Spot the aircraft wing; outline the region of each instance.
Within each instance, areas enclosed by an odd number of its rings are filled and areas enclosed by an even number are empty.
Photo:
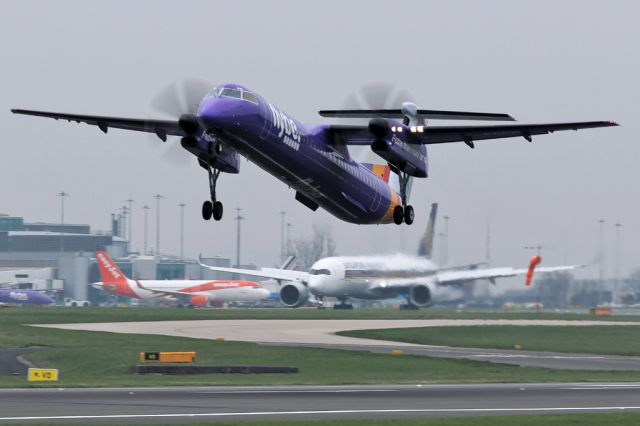
[[[12,113],[52,118],[57,120],[61,119],[71,122],[84,123],[97,126],[105,133],[111,128],[116,128],[121,129],[154,133],[162,140],[166,140],[167,135],[184,136],[184,132],[179,126],[178,121],[170,120],[138,119],[100,116],[82,115],[17,109],[11,109]]]
[[[503,268],[495,268],[468,270],[446,271],[438,273],[436,277],[438,285],[448,285],[457,283],[484,279],[489,280],[493,280],[497,278],[503,278],[524,275],[528,272],[528,269],[517,269],[509,267]],[[585,265],[571,265],[567,266],[541,267],[535,269],[535,273],[545,273],[571,270],[583,267]]]
[[[309,273],[300,271],[286,270],[274,268],[261,268],[260,270],[246,269],[232,268],[211,266],[204,264],[199,259],[199,264],[203,267],[215,271],[246,275],[274,279],[280,281],[307,281]]]
[[[545,124],[486,125],[474,126],[425,126],[422,132],[412,134],[418,138],[419,142],[425,145],[456,142],[463,142],[473,148],[473,142],[478,140],[508,138],[513,137],[522,137],[530,141],[532,136],[552,133],[557,131],[582,129],[602,127],[619,126],[614,121],[591,121],[589,122],[555,123]],[[347,125],[331,125],[328,132],[336,139],[347,145],[366,145],[372,143],[373,137],[367,126]]]

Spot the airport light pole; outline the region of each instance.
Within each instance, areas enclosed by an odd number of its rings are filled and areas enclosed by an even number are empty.
[[[144,252],[143,250],[144,255],[147,255],[147,247],[148,225],[148,210],[151,208],[147,205],[143,205],[144,215]]]
[[[184,247],[184,207],[187,205],[183,202],[177,205],[180,207],[180,259],[184,261],[184,255],[183,251]]]
[[[285,256],[285,220],[286,212],[284,211],[280,211],[279,213],[281,216],[281,237],[280,258],[280,263],[284,262]]]
[[[70,195],[64,191],[62,191],[57,195],[60,196],[61,202],[61,217],[60,238],[60,252],[64,252],[64,244],[63,239],[64,231],[63,226],[64,228],[64,198]]]
[[[449,225],[448,225],[450,217],[445,215],[443,218],[445,223],[444,235],[443,254],[443,266],[446,266],[448,264],[449,236]]]
[[[235,218],[237,222],[237,234],[236,267],[240,269],[240,263],[241,259],[240,255],[241,251],[241,242],[240,238],[241,234],[241,220],[245,219],[240,213],[242,209],[240,208],[236,208],[237,214]]]
[[[120,237],[126,240],[126,233],[127,213],[127,208],[126,206],[122,206],[121,210],[120,219]]]
[[[490,265],[491,257],[491,221],[487,220],[486,236],[485,259],[487,266]]]
[[[156,255],[160,255],[160,199],[166,198],[160,194],[157,194],[153,197],[156,198]]]
[[[599,239],[598,243],[599,261],[599,277],[600,285],[602,285],[604,278],[604,251],[605,253],[604,246],[604,230],[605,220],[600,218],[599,223]]]
[[[132,205],[134,200],[130,198],[125,201],[128,203],[128,212],[129,216],[128,221],[128,251],[131,252],[133,247],[132,240],[132,216],[133,210]]]
[[[620,267],[620,229],[623,225],[619,223],[615,223],[615,269],[614,288],[614,292],[612,296],[612,304],[615,303],[620,304],[619,289]]]
[[[291,238],[290,240],[291,232],[291,228],[293,225],[289,222],[287,222],[286,227],[286,255],[288,256],[292,255]]]

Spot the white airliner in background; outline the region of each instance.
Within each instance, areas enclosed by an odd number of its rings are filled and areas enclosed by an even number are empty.
[[[383,256],[340,256],[321,259],[314,263],[308,272],[266,268],[254,270],[217,267],[200,264],[212,270],[274,279],[284,283],[280,289],[280,301],[288,307],[304,306],[312,295],[321,302],[324,297],[335,297],[341,302],[333,308],[340,309],[351,309],[352,305],[346,303],[346,299],[386,299],[404,295],[408,301],[400,309],[412,309],[429,306],[444,296],[447,288],[478,280],[488,280],[492,282],[496,279],[528,274],[529,269],[520,269],[509,267],[479,269],[477,264],[451,268],[440,268],[426,257],[416,257],[398,254]],[[430,256],[437,205],[433,205],[425,239],[426,243],[426,253],[422,253],[424,249],[424,242],[420,253]],[[574,266],[537,267],[536,272],[552,272],[576,269],[581,266]]]
[[[106,252],[98,251],[96,255],[102,282],[90,284],[94,287],[111,294],[125,296],[138,299],[165,299],[174,300],[181,304],[202,307],[206,307],[212,302],[256,302],[267,298],[271,293],[257,282],[240,280],[138,280],[128,279],[111,259]]]

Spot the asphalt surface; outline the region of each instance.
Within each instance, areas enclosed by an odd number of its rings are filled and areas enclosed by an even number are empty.
[[[335,386],[232,387],[119,388],[93,389],[44,389],[0,390],[0,423],[21,422],[143,423],[252,420],[336,419],[365,418],[415,418],[472,415],[487,415],[640,411],[640,383],[625,383],[575,384],[558,384],[433,385]]]
[[[449,358],[458,358],[526,366],[532,366],[555,369],[602,370],[640,370],[640,357],[524,351],[495,349],[463,348],[423,345],[339,336],[336,332],[346,330],[380,329],[414,327],[440,327],[494,325],[538,326],[545,325],[574,327],[587,326],[622,326],[639,327],[640,323],[636,322],[574,321],[546,320],[300,320],[203,320],[197,321],[171,321],[70,324],[45,325],[49,327],[77,330],[101,331],[125,333],[155,334],[207,339],[224,338],[228,340],[291,346],[301,346],[388,353],[393,349],[400,349],[405,354]]]
[[[27,370],[31,364],[23,358],[22,360],[20,356],[43,349],[38,347],[32,347],[30,348],[4,348],[0,349],[0,376],[13,375],[19,375],[23,376],[27,374]]]

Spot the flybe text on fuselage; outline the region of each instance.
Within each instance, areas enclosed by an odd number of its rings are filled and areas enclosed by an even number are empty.
[[[392,144],[398,145],[404,150],[408,152],[417,158],[421,162],[426,162],[427,158],[425,154],[421,153],[419,149],[420,145],[413,144],[406,142],[397,136],[398,135],[393,134],[392,139]]]
[[[272,122],[278,133],[278,137],[282,139],[285,144],[296,150],[299,150],[301,135],[295,122],[285,114],[271,104],[269,102],[269,106],[272,116]]]
[[[28,296],[26,293],[20,292],[10,292],[9,294],[9,298],[18,301],[26,301],[28,300]]]

